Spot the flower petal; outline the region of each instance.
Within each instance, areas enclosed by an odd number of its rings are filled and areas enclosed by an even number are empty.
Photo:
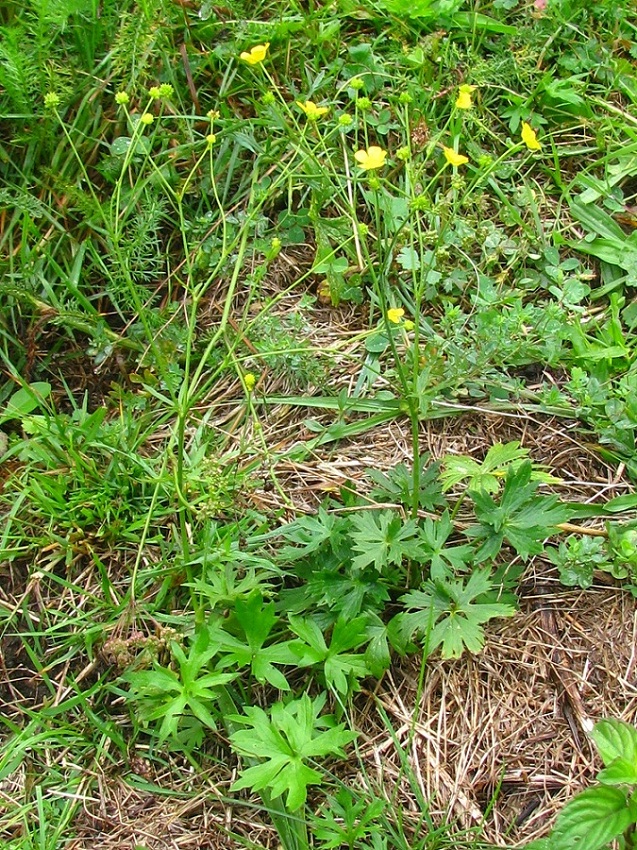
[[[529,150],[541,150],[542,145],[537,138],[535,131],[532,128],[527,122],[522,122],[521,138]]]
[[[387,310],[387,318],[390,322],[395,324],[399,324],[405,313],[404,309],[400,308],[391,308]]]
[[[443,146],[443,150],[446,161],[450,164],[455,167],[468,163],[469,161],[468,157],[458,153],[452,148]]]

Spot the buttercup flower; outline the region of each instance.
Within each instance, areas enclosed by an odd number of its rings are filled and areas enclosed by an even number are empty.
[[[257,65],[263,62],[266,56],[270,43],[268,42],[262,45],[257,45],[251,48],[249,52],[244,51],[240,55],[240,59],[251,65]]]
[[[315,120],[329,112],[329,107],[316,105],[313,101],[308,100],[304,102],[296,101],[296,103],[305,114],[308,120]]]
[[[244,375],[244,381],[247,392],[252,392],[256,384],[256,378],[254,374],[249,372]]]
[[[365,170],[370,170],[382,168],[385,164],[387,152],[378,146],[371,146],[364,150],[359,150],[354,155],[359,167]]]
[[[465,156],[456,152],[453,148],[443,146],[443,150],[446,161],[450,164],[455,167],[468,163],[469,159]]]
[[[474,85],[464,84],[459,87],[459,92],[455,104],[458,109],[465,110],[471,109],[473,105],[471,94],[477,88]]]
[[[535,131],[532,128],[527,122],[522,122],[522,127],[521,134],[522,140],[526,145],[529,150],[536,151],[541,149],[542,145],[537,138]]]
[[[390,322],[395,324],[399,324],[405,313],[404,309],[400,308],[391,308],[387,310],[387,318]]]

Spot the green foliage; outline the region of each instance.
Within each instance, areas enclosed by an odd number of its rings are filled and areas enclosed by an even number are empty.
[[[386,807],[385,801],[378,799],[372,801],[362,798],[355,802],[351,792],[346,788],[341,788],[335,796],[329,796],[321,811],[312,821],[312,832],[322,850],[334,850],[343,846],[353,847],[379,829],[378,820]]]
[[[428,654],[441,646],[443,658],[459,658],[466,649],[476,654],[482,649],[484,642],[483,624],[494,618],[514,616],[515,609],[510,605],[494,601],[497,597],[497,590],[490,578],[490,572],[487,568],[474,571],[467,581],[438,580],[425,583],[424,590],[414,590],[400,598],[409,612],[397,615],[396,627],[405,638],[419,637]]]
[[[4,577],[0,637],[18,648],[0,697],[9,701],[0,777],[27,766],[24,799],[0,818],[0,838],[23,850],[57,850],[75,838],[73,820],[108,758],[127,764],[137,743],[168,772],[178,762],[192,766],[192,788],[217,752],[229,762],[228,739],[241,759],[235,791],[257,790],[286,850],[316,847],[432,848],[438,835],[416,778],[412,783],[421,812],[357,799],[343,787],[306,827],[308,786],[334,786],[321,760],[341,756],[355,735],[328,712],[356,726],[360,689],[390,668],[394,650],[455,657],[482,649],[492,619],[513,615],[516,583],[531,556],[556,564],[563,583],[588,587],[600,569],[635,594],[637,567],[635,525],[618,514],[636,504],[615,499],[606,539],[563,534],[562,522],[585,511],[543,491],[564,486],[520,444],[497,432],[483,455],[470,448],[478,417],[504,414],[511,425],[549,415],[572,437],[637,478],[636,427],[634,179],[637,171],[629,121],[637,99],[633,21],[626,3],[553,0],[546,5],[495,0],[484,14],[460,0],[345,0],[337,4],[271,1],[185,4],[166,0],[37,0],[0,6],[0,358],[9,380],[0,391],[0,571]],[[632,750],[622,738],[625,755],[607,754],[603,785],[560,823],[584,842],[612,837],[632,812]],[[299,506],[286,477],[290,470],[332,494],[314,513],[280,526]],[[350,469],[347,440],[370,441],[369,478],[332,487],[332,476]],[[438,462],[420,450],[424,439],[440,450],[431,420],[469,414]],[[372,144],[387,154],[379,168],[358,167]],[[125,687],[133,725],[120,715],[118,678]],[[519,135],[524,122],[535,129],[540,146],[528,147]],[[402,462],[387,470],[382,456],[389,440]],[[259,44],[269,46],[254,66],[240,56]],[[446,160],[450,145],[468,161],[455,166]]]
[[[290,628],[300,639],[291,643],[290,648],[296,657],[296,664],[300,667],[321,667],[325,684],[345,697],[353,688],[353,682],[372,674],[363,655],[349,651],[358,649],[367,642],[367,618],[360,617],[347,621],[341,616],[333,626],[329,647],[322,631],[315,621],[308,618],[290,616]]]
[[[525,845],[530,849],[567,850],[576,846],[582,850],[597,850],[610,846],[615,839],[626,841],[621,846],[632,847],[632,839],[637,823],[637,804],[634,793],[637,782],[637,729],[623,721],[609,719],[598,722],[590,733],[606,767],[597,774],[598,785],[580,792],[559,814],[549,838]]]
[[[293,643],[288,641],[271,643],[271,633],[278,620],[274,603],[265,604],[260,591],[256,590],[246,599],[237,598],[234,604],[234,614],[241,633],[239,638],[225,632],[217,634],[223,654],[219,664],[220,669],[230,668],[240,670],[248,666],[256,680],[262,684],[266,682],[280,690],[290,690],[286,677],[274,665],[294,665],[296,658]]]
[[[571,514],[567,506],[559,503],[557,496],[545,496],[537,494],[538,483],[531,480],[532,467],[527,460],[516,468],[508,470],[501,499],[497,502],[486,491],[471,493],[478,523],[467,530],[469,538],[482,542],[476,556],[480,560],[495,557],[506,540],[523,559],[543,551],[543,541],[555,530],[556,526],[568,519]]]
[[[301,698],[287,704],[275,703],[268,713],[256,706],[246,707],[246,714],[234,716],[232,720],[248,728],[234,732],[230,739],[233,749],[240,755],[258,759],[260,763],[246,769],[239,780],[234,783],[233,789],[251,788],[256,791],[267,790],[275,799],[286,792],[286,805],[289,811],[296,811],[306,801],[308,785],[322,784],[323,774],[306,763],[320,757],[344,755],[343,747],[355,739],[356,733],[345,730],[344,724],[335,725],[333,716],[321,714],[325,701],[325,695],[312,699],[305,693]]]
[[[198,628],[187,655],[178,641],[172,641],[171,652],[177,669],[154,664],[154,670],[130,671],[122,679],[130,685],[129,698],[135,704],[140,722],[144,728],[154,721],[161,720],[158,731],[159,742],[171,738],[174,746],[185,746],[190,749],[200,745],[203,739],[204,729],[216,730],[217,724],[214,714],[220,689],[235,678],[236,673],[223,673],[209,668],[209,663],[221,647],[206,627]]]

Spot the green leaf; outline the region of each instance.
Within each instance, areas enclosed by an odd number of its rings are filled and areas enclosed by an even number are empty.
[[[219,663],[220,668],[249,666],[256,680],[262,684],[266,682],[281,690],[289,690],[290,686],[282,672],[273,666],[275,664],[294,665],[296,660],[290,648],[291,641],[280,641],[267,645],[272,630],[279,620],[274,603],[265,604],[260,590],[256,590],[246,599],[237,599],[235,606],[235,618],[246,640],[241,640],[234,635],[220,630],[221,647],[225,651]],[[235,622],[231,620],[226,624],[226,628],[231,628]]]
[[[8,400],[3,414],[0,417],[0,421],[5,421],[13,419],[21,419],[26,416],[39,407],[42,403],[51,393],[51,385],[47,382],[34,382],[34,383],[26,385],[17,390]]]
[[[405,637],[411,638],[415,633],[425,640],[426,648],[430,653],[440,645],[443,658],[459,658],[465,648],[474,653],[480,652],[484,643],[484,631],[481,625],[494,618],[511,616],[516,612],[512,606],[503,603],[478,600],[494,590],[488,568],[474,571],[467,582],[447,580],[426,583],[424,591],[412,591],[400,598],[407,609],[417,609],[412,613],[402,614],[399,627]]]
[[[352,567],[356,570],[362,570],[371,563],[379,573],[388,565],[400,564],[407,553],[415,550],[410,545],[417,533],[417,525],[411,520],[404,522],[395,511],[386,510],[382,511],[362,511],[353,515],[351,521],[353,528],[351,535],[354,550],[360,553],[352,561]]]
[[[347,694],[351,689],[351,682],[369,675],[371,671],[366,663],[364,655],[347,651],[358,648],[368,641],[367,626],[367,618],[363,616],[348,620],[341,616],[334,625],[329,646],[316,622],[310,618],[302,618],[293,616],[289,617],[291,630],[302,639],[289,645],[291,649],[296,655],[298,667],[321,665],[326,684],[342,694]]]
[[[625,831],[636,819],[635,805],[629,805],[625,792],[612,787],[598,786],[582,792],[569,802],[558,816],[550,845],[557,850],[599,850]]]
[[[519,441],[512,441],[506,444],[496,443],[489,450],[483,461],[479,463],[469,456],[461,456],[447,455],[444,459],[444,470],[440,476],[443,483],[443,488],[445,492],[468,478],[467,488],[471,490],[497,492],[500,488],[499,479],[504,478],[509,468],[513,465],[518,465],[528,457],[528,449],[521,448]]]
[[[322,772],[307,766],[307,761],[330,755],[344,757],[343,747],[356,738],[356,733],[344,730],[344,724],[334,725],[332,716],[319,716],[326,699],[324,694],[313,700],[305,693],[301,698],[287,704],[277,703],[271,708],[269,716],[263,709],[255,706],[247,707],[244,715],[234,716],[230,719],[250,728],[239,730],[230,736],[231,746],[240,755],[263,759],[263,763],[247,768],[233,785],[231,791],[249,787],[258,792],[267,788],[275,799],[287,792],[286,804],[289,811],[295,811],[305,803],[308,786],[322,784]]]
[[[632,725],[616,719],[611,718],[600,721],[596,724],[590,734],[607,768],[618,759],[622,759],[632,765],[633,771],[637,771],[637,730]],[[636,783],[637,780],[629,780]]]
[[[570,518],[569,506],[558,502],[557,496],[540,495],[536,493],[538,483],[531,480],[532,468],[528,460],[518,466],[509,468],[503,492],[498,504],[487,492],[470,493],[479,524],[470,526],[465,533],[471,538],[484,541],[477,554],[480,560],[496,557],[505,539],[524,558],[543,552],[543,540],[556,530],[556,526]]]

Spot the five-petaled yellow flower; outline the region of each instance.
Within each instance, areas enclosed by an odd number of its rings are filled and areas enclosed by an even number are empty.
[[[469,159],[465,156],[456,152],[453,148],[443,146],[443,150],[446,161],[453,166],[456,167],[463,165],[469,162]]]
[[[459,92],[455,104],[458,109],[465,110],[471,109],[473,104],[471,94],[476,89],[475,85],[464,84],[459,87]]]
[[[378,146],[371,146],[364,150],[359,150],[354,155],[359,167],[365,170],[370,170],[382,168],[385,164],[387,152]]]
[[[316,120],[327,113],[329,111],[329,107],[324,106],[320,106],[309,100],[304,102],[296,101],[296,103],[305,114],[308,120]]]
[[[527,122],[522,122],[522,127],[521,134],[522,140],[526,145],[529,150],[536,151],[541,149],[542,145],[537,138],[535,131],[532,128]]]
[[[405,313],[404,309],[400,308],[391,308],[387,310],[387,318],[390,322],[395,324],[399,324]]]
[[[244,51],[240,55],[240,59],[241,59],[251,65],[257,65],[263,62],[266,56],[270,43],[268,42],[262,45],[257,45],[251,48],[249,52]]]

